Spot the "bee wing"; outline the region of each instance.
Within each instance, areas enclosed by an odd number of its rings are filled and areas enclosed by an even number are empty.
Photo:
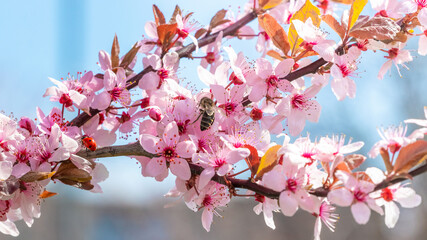
[[[210,116],[212,116],[214,113],[214,108],[209,108],[204,111]]]

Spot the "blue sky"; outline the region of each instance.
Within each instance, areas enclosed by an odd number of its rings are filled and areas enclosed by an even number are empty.
[[[92,70],[96,73],[101,71],[96,64],[99,50],[110,50],[113,37],[116,32],[123,53],[139,40],[144,32],[145,21],[152,20],[152,2],[146,1],[50,1],[29,1],[24,3],[17,1],[9,1],[2,3],[4,11],[0,16],[0,84],[0,109],[8,114],[12,111],[15,117],[27,116],[35,118],[35,109],[38,105],[46,112],[54,105],[46,98],[42,98],[45,89],[52,85],[47,76],[59,79],[70,73],[75,75],[78,71]],[[368,137],[364,152],[368,151],[371,145],[380,138],[376,134],[376,127],[397,124],[406,118],[423,118],[423,107],[427,102],[427,97],[424,93],[427,71],[424,58],[419,57],[409,64],[411,71],[402,70],[404,77],[400,79],[395,68],[381,81],[376,78],[379,68],[385,61],[384,54],[377,55],[369,53],[363,55],[355,80],[358,88],[356,98],[337,102],[329,87],[322,90],[317,99],[323,107],[319,124],[307,123],[306,131],[310,131],[312,137],[336,133],[341,133],[354,137],[358,141]],[[140,204],[141,200],[152,199],[156,201],[173,184],[172,180],[161,183],[141,176],[139,167],[134,160],[127,158],[101,159],[110,171],[110,178],[103,185],[106,194],[97,195],[56,184],[53,189],[62,192],[60,198],[65,197],[97,201],[101,198],[111,203],[123,202]],[[183,10],[195,12],[194,17],[202,24],[207,24],[216,11],[229,7],[230,1],[221,0],[213,1],[178,1],[164,1],[155,1],[168,19],[172,12],[176,2]],[[196,67],[199,61],[192,62],[185,61],[179,73],[189,79],[197,81]],[[247,52],[251,58],[256,57],[253,40],[245,44],[241,44],[235,49]],[[246,1],[232,1],[233,10]],[[224,45],[236,44],[236,41],[226,41]],[[417,43],[411,40],[410,44],[414,49]],[[142,65],[140,59],[136,69],[141,69]]]

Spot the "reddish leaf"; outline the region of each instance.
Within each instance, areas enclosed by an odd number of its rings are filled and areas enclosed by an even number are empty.
[[[361,165],[366,159],[366,157],[360,154],[350,154],[352,155],[348,155],[344,158],[344,162],[346,163],[350,170],[353,170]]]
[[[112,46],[111,50],[111,54],[112,68],[118,67],[119,65],[119,57],[120,49],[118,40],[117,35],[116,33],[115,35]]]
[[[345,34],[346,29],[331,15],[323,15],[322,18],[322,20],[326,23],[339,35],[341,39],[343,39]]]
[[[121,62],[120,67],[127,69],[130,64],[131,64],[139,50],[140,46],[136,46],[138,45],[136,43],[123,58],[123,60]]]
[[[245,159],[251,171],[251,175],[252,177],[255,176],[259,166],[260,160],[259,158],[257,149],[250,145],[247,145],[247,144],[242,147],[250,150],[250,155]]]
[[[160,44],[161,42],[162,46],[165,46],[165,44],[170,42],[173,37],[174,37],[176,33],[176,29],[178,25],[175,23],[171,24],[163,24],[157,27],[157,35],[159,36]]]
[[[267,55],[276,59],[280,61],[284,60],[284,59],[281,54],[274,50],[269,50],[267,53]]]
[[[209,28],[210,30],[224,23],[223,21],[227,12],[227,10],[223,9],[217,12],[211,20],[209,26]],[[228,19],[227,21],[229,21]]]
[[[358,39],[368,39],[385,40],[389,40],[395,38],[396,34],[400,32],[400,26],[397,24],[392,19],[379,16],[377,16],[357,26],[355,25],[349,34],[349,35]]]
[[[175,9],[169,22],[170,23],[175,23],[176,21],[176,17],[178,14],[182,16],[182,14],[181,10],[177,4],[175,8]]]
[[[202,28],[198,30],[197,30],[195,34],[195,38],[198,39],[202,36],[207,32],[207,29]]]
[[[288,41],[288,37],[285,31],[280,25],[272,16],[268,14],[264,14],[264,15],[258,17],[259,23],[264,29],[269,37],[271,38],[275,46],[282,50],[283,53],[286,54],[288,53],[290,49],[290,45]]]
[[[166,24],[165,18],[163,14],[160,10],[156,5],[153,5],[153,11],[155,19],[156,25],[156,26],[160,26],[161,25]]]
[[[406,174],[409,170],[418,165],[424,162],[427,158],[427,141],[421,140],[419,140],[402,148],[397,158],[393,167],[393,172],[398,175]]]

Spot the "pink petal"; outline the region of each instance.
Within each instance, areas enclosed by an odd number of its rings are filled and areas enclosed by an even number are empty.
[[[104,84],[104,88],[108,91],[112,90],[116,85],[117,81],[117,77],[115,73],[108,69],[105,73],[104,76],[103,80]]]
[[[351,211],[355,220],[358,224],[365,224],[369,221],[370,215],[371,212],[369,208],[365,203],[361,202],[357,202],[351,206]]]
[[[330,202],[339,206],[344,207],[350,206],[353,201],[354,197],[352,193],[348,190],[344,188],[339,188],[341,189],[336,189],[329,192],[327,197]]]
[[[189,158],[192,157],[193,153],[195,153],[197,149],[197,148],[193,141],[185,141],[177,144],[176,150],[178,155],[181,157],[185,158]]]
[[[282,212],[285,216],[293,216],[296,212],[298,209],[298,202],[290,192],[291,191],[285,191],[280,194],[279,201]]]
[[[159,153],[164,150],[163,149],[165,145],[163,142],[161,142],[159,138],[149,134],[141,134],[140,137],[140,143],[143,149],[150,153],[155,154]]]
[[[187,180],[190,179],[191,175],[191,171],[188,162],[184,159],[180,158],[176,158],[170,161],[170,166],[169,166],[172,173],[183,180]]]
[[[163,157],[159,157],[155,158],[152,158],[149,162],[146,167],[146,173],[150,176],[155,177],[159,175],[165,171],[165,169],[167,169],[166,163],[166,159]]]
[[[116,135],[114,131],[110,131],[103,129],[99,129],[101,130],[96,131],[92,136],[96,142],[96,143],[98,146],[99,147],[111,146],[112,145],[116,142]]]
[[[306,117],[305,113],[301,110],[297,109],[293,109],[292,108],[291,113],[288,117],[288,121],[289,131],[292,136],[296,136],[300,134],[304,128],[305,124]]]
[[[210,227],[213,219],[213,211],[212,207],[205,207],[202,213],[202,224],[206,231],[208,232],[210,231]]]
[[[164,141],[167,146],[176,146],[180,138],[177,125],[175,121],[173,121],[166,125],[164,132],[162,137]]]
[[[233,165],[229,164],[225,164],[223,165],[217,170],[217,174],[220,176],[223,176],[228,173],[233,169]]]
[[[407,208],[411,208],[416,207],[420,205],[422,200],[420,196],[417,194],[415,192],[412,188],[406,187],[399,187],[394,194],[397,202],[403,207]]]
[[[14,166],[12,171],[11,174],[17,178],[19,178],[21,177],[30,171],[32,169],[25,163],[19,163]]]
[[[197,69],[199,79],[208,86],[212,85],[210,84],[215,84],[215,78],[213,74],[209,71],[201,66],[198,66]]]
[[[380,69],[379,74],[378,72],[378,77],[380,80],[384,78],[384,76],[391,67],[392,65],[392,60],[388,60],[390,61],[385,62]]]
[[[427,8],[425,7],[421,9],[417,17],[418,19],[422,26],[423,25],[425,27],[427,27]]]
[[[112,68],[112,66],[111,59],[109,55],[106,51],[102,50],[101,50],[98,55],[99,57],[99,62],[101,66],[101,69],[105,71]]]
[[[267,226],[274,230],[275,228],[275,224],[273,218],[273,212],[270,210],[264,209],[263,214],[264,216],[264,220]]]
[[[249,98],[249,100],[253,102],[257,102],[261,100],[261,99],[267,95],[267,85],[263,82],[258,82],[254,85],[253,86],[248,98]]]
[[[207,185],[214,175],[215,174],[215,170],[212,168],[205,168],[200,175],[199,180],[198,188],[201,189],[202,189]]]
[[[138,85],[141,89],[148,90],[152,90],[157,89],[160,79],[156,72],[150,72],[146,74],[145,74],[139,82]]]
[[[313,122],[318,122],[318,121],[320,117],[321,110],[321,106],[318,102],[313,100],[314,101],[308,101],[307,103],[309,107],[308,108],[305,112],[306,112],[306,116],[308,121]]]
[[[19,234],[19,232],[16,226],[12,221],[8,220],[4,221],[0,221],[0,232],[4,234],[10,235],[14,237],[17,237]]]
[[[12,172],[13,168],[13,163],[9,161],[4,161],[0,161],[0,179],[8,179]],[[1,157],[2,157],[0,154],[0,159],[2,160]]]
[[[239,148],[234,150],[233,150],[229,153],[228,154],[226,158],[227,158],[227,162],[231,164],[234,164],[250,155],[250,151],[248,149],[244,148]]]
[[[317,217],[315,222],[314,231],[314,240],[320,240],[320,235],[322,226],[320,217]]]
[[[273,170],[264,174],[263,179],[262,179],[266,187],[267,187],[279,192],[283,191],[286,187],[287,186],[283,183],[286,181],[285,176],[277,171]]]
[[[92,102],[91,107],[99,110],[103,110],[110,106],[111,100],[111,96],[108,92],[104,91],[94,97],[94,101]]]
[[[292,68],[293,68],[294,64],[294,60],[292,59],[287,59],[282,61],[276,66],[276,67],[274,70],[275,74],[278,78],[282,78],[288,75]]]
[[[167,69],[176,69],[178,67],[179,61],[179,55],[175,52],[170,52],[166,54],[163,59],[164,66],[163,67]]]
[[[399,217],[400,211],[396,204],[393,202],[387,202],[384,207],[385,207],[385,223],[388,228],[393,228],[397,222]]]

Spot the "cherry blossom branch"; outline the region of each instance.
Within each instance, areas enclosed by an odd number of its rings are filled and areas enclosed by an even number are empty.
[[[231,36],[235,34],[239,29],[247,24],[256,18],[257,18],[257,12],[252,11],[234,23],[222,30],[223,34],[223,38],[227,36]],[[75,126],[79,127],[91,119],[92,117],[100,112],[99,110],[90,108],[90,114],[84,112],[80,114],[72,120],[69,124],[71,126]],[[137,86],[142,77],[149,72],[153,71],[153,67],[149,66],[136,75],[131,78],[127,81],[128,86],[127,89],[129,90]],[[192,52],[196,50],[196,46],[193,42],[177,51],[179,58],[190,57]],[[205,46],[215,41],[220,32],[215,33],[198,40],[198,46],[201,47]]]
[[[130,156],[143,156],[151,158],[157,156],[148,152],[143,149],[139,142],[137,142],[127,145],[113,146],[100,148],[95,151],[82,150],[76,155],[86,158],[102,158],[107,157]],[[212,180],[221,184],[228,185],[231,183],[232,188],[238,188],[250,190],[261,195],[274,199],[278,199],[281,193],[258,184],[249,179],[239,179],[232,177],[226,177],[215,175]],[[404,177],[391,180],[386,180],[376,185],[374,191],[382,189],[394,184],[409,179]],[[313,189],[309,192],[310,194],[321,197],[326,197],[330,190],[320,186],[319,188]],[[409,172],[408,175],[414,177],[427,171],[427,164],[422,166]],[[191,171],[193,175],[200,175],[204,169],[203,167],[190,163],[189,163]]]

